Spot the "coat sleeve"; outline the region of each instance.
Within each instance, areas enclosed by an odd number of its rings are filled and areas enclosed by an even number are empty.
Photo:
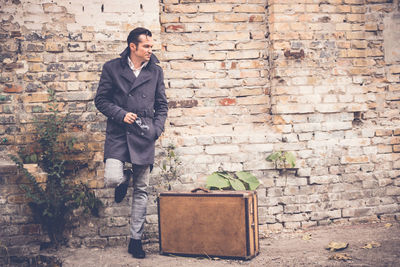
[[[159,78],[157,82],[157,86],[155,96],[154,108],[155,112],[154,117],[154,123],[156,131],[156,139],[159,137],[164,130],[164,125],[167,117],[168,109],[168,104],[166,96],[165,91],[164,77],[162,69],[160,67],[160,73]]]
[[[122,108],[114,103],[113,100],[114,89],[113,86],[113,79],[109,69],[109,65],[106,63],[103,67],[98,89],[95,98],[95,104],[96,108],[108,118],[116,121],[117,122],[122,123],[125,116],[127,112]]]

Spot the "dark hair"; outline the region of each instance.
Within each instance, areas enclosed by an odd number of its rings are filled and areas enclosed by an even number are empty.
[[[145,28],[139,27],[134,29],[128,34],[127,41],[128,47],[130,43],[134,43],[137,47],[138,46],[139,40],[139,36],[143,34],[147,36],[152,37],[152,35],[151,31]]]

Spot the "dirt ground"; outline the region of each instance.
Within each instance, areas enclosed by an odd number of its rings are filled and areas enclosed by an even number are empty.
[[[249,261],[217,259],[169,256],[159,255],[158,250],[158,244],[146,244],[147,258],[140,260],[132,258],[125,247],[101,249],[93,249],[83,248],[73,249],[65,248],[58,253],[58,257],[62,262],[62,266],[72,267],[81,266],[89,267],[94,266],[98,267],[109,266],[136,266],[140,267],[151,266],[161,267],[166,266],[182,267],[205,266],[344,266],[400,266],[400,224],[396,222],[381,223],[339,226],[326,226],[289,233],[272,234],[260,240],[260,254]],[[326,249],[331,241],[348,243],[348,247],[340,251],[330,251]],[[328,259],[339,253],[351,259],[342,260]],[[369,243],[371,248],[362,248]]]

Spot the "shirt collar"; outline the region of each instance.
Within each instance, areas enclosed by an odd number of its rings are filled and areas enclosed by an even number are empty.
[[[134,65],[129,56],[127,57],[128,61],[128,64],[131,69],[135,71],[136,70],[140,70],[146,66],[147,66],[147,65],[149,61],[144,62],[141,66],[142,67],[140,67],[136,69]]]

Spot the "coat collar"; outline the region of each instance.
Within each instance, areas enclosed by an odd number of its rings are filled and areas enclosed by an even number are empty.
[[[122,68],[121,75],[130,82],[131,82],[132,86],[130,90],[128,91],[131,91],[150,80],[152,77],[152,73],[149,68],[154,64],[159,63],[159,61],[157,57],[153,54],[152,54],[148,64],[141,70],[140,75],[136,78],[133,73],[132,69],[129,66],[127,60],[128,55],[129,57],[129,47],[128,47],[120,54],[121,58],[121,62]]]

